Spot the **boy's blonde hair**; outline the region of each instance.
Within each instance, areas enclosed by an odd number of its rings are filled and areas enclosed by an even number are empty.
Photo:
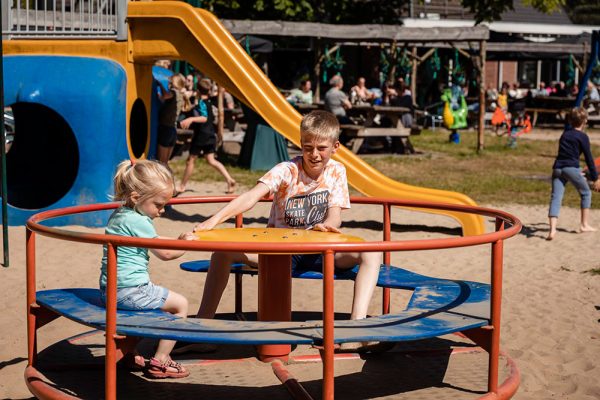
[[[570,123],[573,128],[579,127],[583,125],[588,119],[588,114],[586,109],[582,107],[574,107],[569,112],[567,121]]]
[[[114,193],[113,200],[121,201],[128,201],[133,192],[137,192],[140,196],[140,202],[165,190],[170,190],[174,191],[175,184],[173,175],[171,171],[166,165],[154,160],[141,159],[133,162],[129,160],[125,160],[119,163],[114,178]]]
[[[320,139],[329,139],[333,142],[337,142],[339,138],[340,125],[335,115],[329,112],[321,110],[315,110],[304,116],[301,122],[300,131],[301,129],[301,139],[308,137]]]

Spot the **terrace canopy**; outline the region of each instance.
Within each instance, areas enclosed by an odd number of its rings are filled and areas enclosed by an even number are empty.
[[[474,65],[478,72],[480,114],[479,115],[478,150],[483,149],[483,136],[485,105],[485,76],[486,42],[489,38],[489,29],[485,26],[459,27],[445,27],[411,28],[395,25],[381,25],[377,24],[363,25],[340,25],[305,22],[272,21],[228,20],[222,20],[223,25],[234,35],[239,34],[296,37],[311,37],[323,40],[342,42],[367,43],[391,43],[395,45],[400,43],[405,47],[412,47],[412,92],[415,93],[415,87],[417,66],[433,53],[428,52],[422,57],[417,56],[416,47],[446,47],[450,46],[458,49],[463,54],[472,59]],[[315,75],[320,76],[320,64],[324,56],[321,46],[317,46],[317,62],[314,68]],[[475,56],[461,49],[466,47],[479,49],[479,54]],[[318,82],[315,92],[318,98],[320,90]]]

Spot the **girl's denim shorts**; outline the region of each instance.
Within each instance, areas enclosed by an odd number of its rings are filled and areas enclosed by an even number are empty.
[[[161,286],[155,285],[151,282],[134,287],[122,288],[117,290],[117,308],[124,310],[145,310],[160,309],[165,303],[169,293],[169,290]],[[106,293],[104,288],[102,291],[102,299],[106,304]]]

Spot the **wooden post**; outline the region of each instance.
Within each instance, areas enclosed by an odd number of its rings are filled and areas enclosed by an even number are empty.
[[[480,153],[484,148],[484,135],[485,121],[486,103],[485,80],[486,51],[486,41],[480,41],[479,74],[479,120],[478,135],[477,152]]]
[[[315,55],[314,74],[316,79],[315,88],[313,96],[313,101],[317,104],[320,100],[321,75],[320,64],[323,56],[321,44],[321,40],[317,37],[314,43],[315,43]]]
[[[411,92],[413,101],[413,105],[416,105],[416,97],[417,99],[416,91],[417,69],[419,62],[417,58],[417,50],[416,46],[413,46],[412,51],[412,61],[411,82]]]
[[[219,85],[218,88],[217,106],[218,112],[217,135],[217,142],[219,146],[223,143],[224,125],[224,88]]]

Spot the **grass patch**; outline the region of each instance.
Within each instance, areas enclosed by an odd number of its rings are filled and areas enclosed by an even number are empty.
[[[448,131],[441,129],[434,131],[424,130],[421,135],[411,136],[411,141],[420,154],[406,156],[402,155],[368,154],[360,155],[365,161],[392,179],[412,185],[459,192],[466,194],[480,204],[500,204],[513,203],[527,205],[548,205],[551,188],[550,175],[558,145],[556,141],[528,140],[519,139],[517,149],[506,148],[506,137],[498,137],[494,135],[485,135],[485,149],[481,154],[476,153],[476,132],[461,132],[461,144],[448,143]],[[251,171],[236,166],[236,157],[220,156],[219,158],[239,184],[250,187],[263,175],[265,171]],[[191,180],[202,181],[225,182],[220,174],[200,159],[197,164]],[[579,195],[570,185],[566,190],[563,206],[579,208]],[[171,163],[176,176],[180,179],[185,164],[185,160],[176,160]],[[600,196],[593,196],[593,208],[600,208]],[[593,154],[600,154],[600,148],[594,145],[592,149]]]
[[[218,160],[223,163],[232,177],[237,181],[238,185],[249,187],[253,187],[256,183],[258,178],[264,175],[265,171],[251,171],[248,169],[237,166],[237,157],[220,153]],[[201,182],[222,182],[224,187],[226,187],[225,180],[222,175],[209,165],[201,156],[197,161],[192,175],[191,180]],[[176,177],[176,181],[180,181],[185,167],[185,159],[173,160],[169,163]]]
[[[548,205],[551,188],[550,176],[558,145],[556,141],[519,140],[517,149],[506,148],[506,137],[498,137],[494,135],[485,135],[485,149],[481,154],[476,153],[477,132],[461,132],[461,144],[449,143],[447,130],[430,131],[426,130],[420,135],[411,137],[411,141],[416,149],[423,154],[407,156],[385,155],[366,155],[362,156],[367,162],[391,178],[412,185],[461,192],[472,198],[478,203],[495,204],[512,203],[528,205]],[[563,206],[579,207],[579,196],[572,186],[566,190]],[[600,198],[593,196],[593,207],[600,207]],[[600,149],[594,145],[592,149],[594,154],[598,154]]]

